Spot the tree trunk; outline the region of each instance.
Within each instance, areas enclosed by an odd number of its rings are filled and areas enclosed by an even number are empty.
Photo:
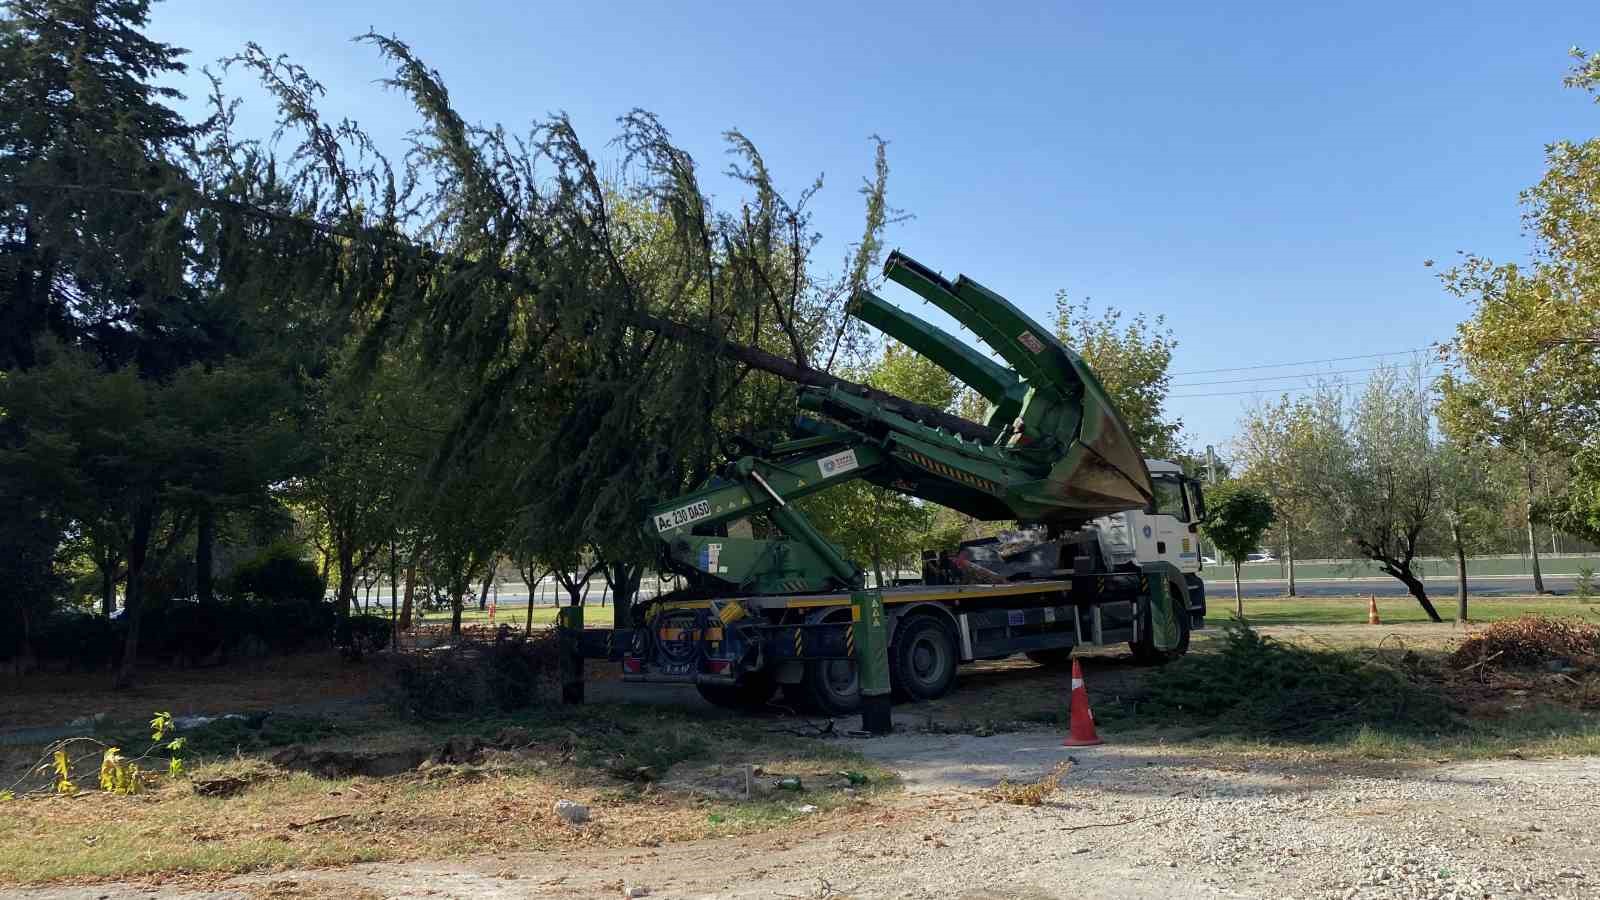
[[[1535,594],[1545,594],[1545,589],[1541,572],[1533,518],[1534,507],[1535,475],[1531,459],[1527,457],[1527,443],[1525,438],[1522,443],[1527,484],[1525,514],[1534,588]]]
[[[1285,554],[1287,562],[1287,574],[1288,580],[1287,595],[1291,597],[1297,596],[1295,551],[1294,546],[1292,530],[1285,528]]]
[[[399,628],[403,631],[407,631],[412,627],[414,591],[418,552],[413,552],[408,560],[405,575],[405,588],[399,622]]]
[[[479,611],[483,611],[487,609],[487,601],[490,585],[493,580],[495,572],[495,565],[492,559],[483,579],[478,596],[478,607]]]
[[[1457,562],[1457,622],[1464,623],[1468,622],[1468,590],[1466,561],[1462,536],[1459,521],[1452,517],[1451,524],[1451,534]]]
[[[465,596],[470,590],[470,576],[466,576],[457,585],[452,585],[451,596],[452,617],[451,622],[451,636],[460,637],[462,630],[462,618]]]
[[[623,563],[608,567],[607,577],[613,591],[613,628],[628,628],[631,624],[631,612],[642,575],[643,566]]]
[[[398,649],[399,639],[398,612],[398,548],[396,542],[391,539],[389,550],[389,561],[390,605],[389,609],[391,629],[391,649]]]
[[[215,538],[216,514],[212,505],[203,503],[197,512],[197,539],[195,553],[195,589],[198,603],[209,604],[214,601],[213,582],[213,549]]]
[[[116,603],[116,576],[115,572],[116,560],[102,560],[100,565],[101,573],[101,590],[102,610],[105,618],[110,619],[115,611]]]
[[[525,585],[528,591],[527,600],[525,632],[525,636],[531,636],[533,620],[535,595],[535,589],[533,585]],[[527,581],[527,575],[524,573],[524,580]],[[542,581],[541,575],[537,581]]]
[[[1390,573],[1404,584],[1410,593],[1417,601],[1432,622],[1438,623],[1443,621],[1428,597],[1423,582],[1412,573],[1408,567],[1402,567],[1393,561],[1388,561],[1390,568]]]
[[[1234,570],[1234,583],[1236,595],[1236,617],[1242,620],[1244,617],[1244,610],[1242,598],[1241,575],[1242,563],[1236,559],[1233,564]]]
[[[1535,528],[1532,518],[1532,505],[1531,500],[1527,508],[1527,531],[1534,590],[1536,594],[1542,594],[1546,592],[1542,578],[1539,554],[1535,534]]]
[[[349,542],[341,541],[338,546],[338,563],[339,583],[336,605],[336,643],[341,647],[351,646],[351,634],[350,613],[354,592],[354,548]]]
[[[124,689],[131,685],[137,662],[139,634],[143,608],[144,573],[155,516],[154,503],[146,501],[139,503],[134,512],[131,537],[128,549],[128,562],[127,583],[123,617],[127,628],[122,659],[113,683],[113,689]]]

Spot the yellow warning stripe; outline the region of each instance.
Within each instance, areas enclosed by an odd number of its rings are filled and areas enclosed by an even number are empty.
[[[932,472],[990,493],[1001,493],[998,485],[973,473],[955,468],[913,451],[907,451],[907,456],[918,465]]]

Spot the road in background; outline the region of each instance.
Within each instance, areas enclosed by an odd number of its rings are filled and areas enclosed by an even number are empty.
[[[1356,595],[1372,595],[1383,597],[1410,596],[1402,582],[1387,576],[1370,578],[1297,579],[1297,597],[1334,597]],[[1531,595],[1534,590],[1531,576],[1485,576],[1468,578],[1468,591],[1470,596],[1508,596]],[[1221,599],[1233,597],[1232,571],[1208,567],[1203,574],[1206,582],[1208,601],[1215,602]],[[1242,581],[1243,595],[1248,598],[1280,597],[1287,591],[1287,580],[1273,578]],[[1456,583],[1454,576],[1438,576],[1424,580],[1431,599],[1455,597]],[[1560,594],[1570,594],[1575,590],[1576,578],[1569,576],[1544,576],[1545,589]]]
[[[1324,578],[1344,579],[1355,578],[1386,578],[1375,563],[1365,560],[1302,559],[1296,565],[1297,580]],[[1514,555],[1469,558],[1467,564],[1469,577],[1512,575],[1531,576],[1531,564],[1526,557]],[[1544,575],[1576,575],[1584,566],[1600,572],[1600,557],[1590,554],[1562,554],[1558,556],[1541,555],[1540,569]],[[1241,574],[1242,580],[1270,580],[1286,578],[1286,567],[1279,559],[1268,562],[1246,563]],[[1412,568],[1426,578],[1455,577],[1455,559],[1424,557],[1414,561]],[[1231,565],[1206,563],[1206,578],[1211,579],[1232,578]]]

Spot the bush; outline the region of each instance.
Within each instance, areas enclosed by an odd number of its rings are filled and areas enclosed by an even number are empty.
[[[448,720],[521,709],[551,699],[556,681],[558,658],[554,633],[545,633],[530,639],[518,637],[499,640],[491,644],[462,644],[441,650],[403,655],[396,669],[391,699],[401,715],[426,721]]]
[[[252,598],[270,603],[284,603],[295,602],[310,604],[322,602],[326,593],[326,586],[313,563],[303,558],[298,548],[288,544],[276,544],[236,568],[221,586],[222,592],[236,599]]]
[[[1478,667],[1498,669],[1528,669],[1541,667],[1550,662],[1568,662],[1580,667],[1600,667],[1600,625],[1572,618],[1537,615],[1526,615],[1495,622],[1468,637],[1450,658],[1456,668]]]
[[[1445,730],[1457,724],[1448,699],[1417,667],[1413,654],[1403,659],[1411,668],[1397,668],[1360,652],[1309,649],[1263,637],[1247,625],[1235,621],[1225,625],[1221,652],[1189,655],[1157,672],[1140,707],[1172,719],[1210,726],[1213,730],[1263,739],[1321,740],[1356,731],[1365,724],[1407,733]]]
[[[392,633],[391,621],[385,616],[370,613],[350,616],[349,623],[352,643],[358,652],[381,651],[388,647]]]
[[[88,669],[108,668],[120,659],[126,629],[119,624],[93,614],[68,612],[59,612],[33,624],[32,641],[33,649],[39,660],[65,662]]]

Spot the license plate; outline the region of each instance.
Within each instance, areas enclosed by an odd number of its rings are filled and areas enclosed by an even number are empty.
[[[711,503],[707,498],[678,508],[669,512],[655,515],[654,521],[656,532],[661,533],[690,525],[711,515]]]

